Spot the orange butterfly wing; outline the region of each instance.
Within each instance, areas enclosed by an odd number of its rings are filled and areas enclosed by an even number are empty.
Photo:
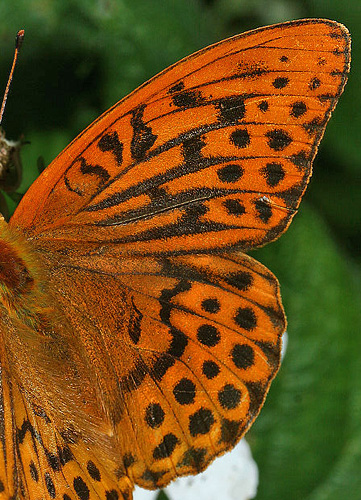
[[[75,459],[68,467],[74,479],[80,466],[85,472],[81,479],[87,485],[92,482],[83,465],[99,454],[98,470],[118,484],[119,496],[128,497],[130,481],[149,487],[165,485],[175,476],[197,472],[239,440],[257,415],[279,364],[281,337],[285,324],[276,277],[247,255],[234,253],[234,248],[246,250],[275,239],[286,229],[297,209],[311,173],[311,164],[328,120],[346,83],[350,54],[350,38],[345,27],[327,20],[303,20],[264,28],[236,36],[194,54],[161,73],[105,113],[70,144],[28,190],[10,222],[10,230],[25,234],[30,255],[27,264],[35,288],[39,288],[58,315],[53,329],[45,331],[59,351],[65,370],[59,370],[59,393],[67,395],[66,380],[72,380],[68,407],[57,413],[54,397],[47,401],[44,386],[34,373],[32,384],[13,373],[14,383],[22,387],[24,410],[15,405],[14,414],[29,413],[34,418],[34,402],[45,409],[52,426],[40,425],[40,435],[69,435],[73,424],[78,432],[78,443],[67,443]],[[56,349],[46,349],[37,341],[31,360],[40,373],[50,372]],[[29,458],[35,447],[22,448],[17,430],[14,434],[19,456]],[[54,486],[61,492],[73,482],[54,477]],[[35,326],[50,314],[44,307],[34,319]],[[38,261],[43,272],[31,274],[33,262]],[[50,472],[44,461],[39,470]]]
[[[71,440],[61,435],[42,408],[31,406],[16,384],[9,384],[3,379],[1,386],[2,401],[5,411],[2,429],[2,439],[1,444],[3,448],[0,458],[1,471],[5,471],[5,478],[3,472],[0,484],[0,498],[21,498],[32,499],[45,498],[52,499],[61,497],[65,500],[74,500],[94,498],[107,498],[111,500],[117,500],[120,487],[126,499],[131,497],[131,482],[126,478],[119,480],[104,470],[104,463],[99,463],[97,450],[82,442],[76,443],[73,436]]]
[[[231,253],[226,255],[190,255],[155,258],[123,259],[116,269],[97,268],[96,264],[88,268],[47,261],[51,272],[50,285],[58,290],[62,307],[76,335],[100,337],[103,343],[91,342],[92,357],[98,361],[97,377],[103,381],[102,388],[105,400],[111,402],[112,418],[118,437],[121,459],[131,479],[136,483],[148,488],[166,485],[173,477],[202,471],[214,457],[233,446],[244,433],[258,414],[269,385],[279,366],[281,336],[286,326],[277,281],[269,271],[250,257]],[[110,293],[113,298],[108,305]]]
[[[31,187],[14,215],[12,223],[24,228],[32,238],[39,236],[46,246],[49,239],[58,241],[63,250],[69,240],[73,252],[73,240],[81,238],[96,247],[106,241],[110,252],[116,239],[116,252],[141,254],[163,251],[204,251],[235,244],[242,248],[253,248],[276,238],[286,228],[297,209],[311,173],[311,164],[330,115],[344,87],[349,67],[349,34],[334,21],[306,20],[263,28],[231,38],[194,54],[161,73],[117,104],[97,120],[66,148]]]

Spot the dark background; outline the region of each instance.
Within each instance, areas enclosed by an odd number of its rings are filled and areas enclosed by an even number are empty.
[[[40,155],[47,165],[70,140],[103,111],[154,74],[194,51],[228,36],[264,25],[306,17],[330,18],[343,23],[350,29],[353,40],[352,66],[349,82],[327,129],[314,165],[314,174],[300,210],[288,232],[280,240],[253,254],[275,273],[281,283],[283,299],[288,318],[289,345],[284,362],[259,418],[247,437],[260,470],[259,500],[300,500],[361,499],[361,317],[360,313],[361,183],[360,145],[361,114],[359,106],[361,95],[361,1],[232,0],[122,0],[63,0],[59,2],[28,0],[16,2],[16,8],[5,1],[0,6],[1,82],[4,87],[11,62],[14,37],[18,29],[25,28],[26,36],[8,103],[3,125],[9,138],[17,138],[21,133],[30,144],[23,147],[24,182],[19,190],[23,193],[37,174],[37,163]]]

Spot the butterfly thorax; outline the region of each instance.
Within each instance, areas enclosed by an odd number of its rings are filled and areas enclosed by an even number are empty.
[[[20,234],[9,228],[3,218],[0,222],[0,304],[5,310],[9,318],[18,318],[33,326],[39,313],[43,314],[45,310],[50,310],[46,303],[46,295],[44,290],[40,288],[41,278],[41,272],[39,264],[33,256],[28,244]]]

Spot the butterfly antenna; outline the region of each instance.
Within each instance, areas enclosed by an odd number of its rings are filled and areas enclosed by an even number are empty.
[[[2,120],[9,91],[13,76],[18,57],[18,56],[25,34],[23,29],[18,31],[16,38],[15,45],[15,49],[13,61],[9,76],[5,90],[3,100],[1,105],[0,114],[0,125],[2,122]]]

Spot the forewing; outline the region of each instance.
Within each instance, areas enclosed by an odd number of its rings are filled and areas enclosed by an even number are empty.
[[[64,250],[80,239],[96,246],[115,243],[124,252],[136,254],[210,250],[235,245],[245,249],[261,245],[275,238],[285,230],[297,209],[311,173],[311,164],[331,113],[344,87],[349,69],[350,37],[345,27],[333,21],[314,19],[297,21],[263,28],[236,36],[207,48],[181,61],[158,75],[110,109],[73,141],[44,172],[24,197],[10,223],[24,228],[30,238],[57,241]]]

